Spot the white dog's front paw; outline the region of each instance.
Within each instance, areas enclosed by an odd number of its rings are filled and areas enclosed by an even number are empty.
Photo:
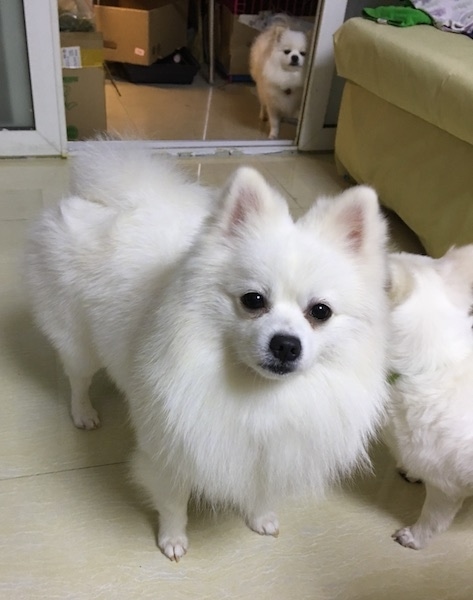
[[[184,535],[173,536],[169,536],[165,535],[158,538],[158,543],[159,547],[165,556],[166,556],[172,561],[178,562],[186,554],[188,547],[188,541],[187,536],[183,534]]]
[[[71,410],[74,425],[78,428],[88,430],[93,430],[99,428],[101,425],[100,419],[97,411],[91,406],[89,407],[83,407],[79,410]]]
[[[276,537],[279,535],[279,523],[276,514],[271,512],[262,516],[254,517],[248,520],[248,526],[254,531],[262,535],[270,535]]]
[[[401,545],[405,547],[417,550],[422,548],[422,544],[419,540],[415,538],[410,527],[406,527],[396,531],[392,536],[393,539]]]

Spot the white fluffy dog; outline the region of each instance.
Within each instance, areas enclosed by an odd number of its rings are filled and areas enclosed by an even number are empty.
[[[305,78],[304,66],[307,49],[307,37],[305,33],[293,30],[284,25],[274,24],[257,36],[251,48],[250,55],[250,73],[256,84],[258,97],[261,105],[260,116],[261,120],[269,119],[270,128],[269,139],[274,139],[278,137],[281,118],[296,116],[301,104],[302,94]]]
[[[400,544],[413,549],[423,548],[433,534],[447,530],[465,497],[473,494],[473,315],[473,245],[449,251],[443,258],[437,259],[403,253],[391,257],[393,312],[392,316],[393,326],[390,343],[394,370],[398,376],[392,387],[392,401],[387,439],[401,469],[405,470],[410,478],[421,478],[426,484],[426,498],[420,517],[414,525],[400,529],[393,536]]]
[[[365,187],[352,188],[336,198],[320,199],[307,214],[294,223],[285,200],[253,168],[239,168],[218,200],[204,188],[189,182],[166,161],[156,160],[138,151],[119,151],[97,142],[75,160],[75,194],[46,211],[32,231],[28,247],[27,276],[36,319],[59,352],[71,384],[71,411],[75,425],[91,430],[100,423],[87,395],[93,372],[104,366],[127,398],[137,441],[132,465],[135,479],[147,492],[160,518],[158,544],[168,558],[176,561],[187,551],[187,506],[190,495],[239,509],[252,529],[261,534],[277,534],[279,525],[273,510],[279,499],[289,494],[322,493],[328,484],[366,460],[366,446],[382,415],[387,391],[385,377],[387,297],[383,288],[386,280],[385,227],[374,191]]]

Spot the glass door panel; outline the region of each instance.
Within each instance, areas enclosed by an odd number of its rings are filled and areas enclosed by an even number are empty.
[[[30,156],[65,155],[67,147],[63,93],[61,76],[57,0],[9,0],[0,2],[0,157],[17,156]]]

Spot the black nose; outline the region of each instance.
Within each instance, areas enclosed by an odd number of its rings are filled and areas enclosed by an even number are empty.
[[[292,55],[291,58],[291,64],[296,65],[297,65],[299,61],[299,57],[296,55]]]
[[[281,334],[277,334],[270,340],[269,347],[271,352],[275,358],[282,362],[291,362],[296,360],[301,355],[301,342],[297,337]]]

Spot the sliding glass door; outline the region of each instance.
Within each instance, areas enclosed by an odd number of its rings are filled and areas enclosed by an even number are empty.
[[[0,156],[33,156],[64,155],[67,147],[63,97],[61,78],[58,23],[57,16],[57,0],[10,0],[0,3]]]

